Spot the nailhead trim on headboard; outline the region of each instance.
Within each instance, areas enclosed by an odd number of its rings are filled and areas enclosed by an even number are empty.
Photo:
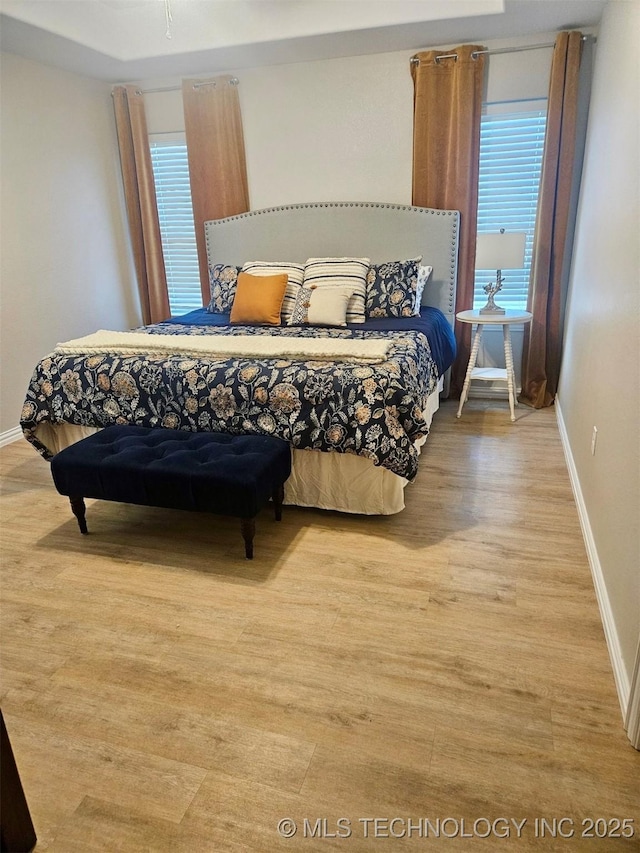
[[[455,305],[456,262],[458,239],[458,211],[442,210],[390,203],[372,202],[317,202],[294,204],[249,211],[219,220],[211,220],[205,224],[205,235],[208,255],[211,256],[208,234],[208,227],[245,219],[258,216],[273,215],[288,211],[315,208],[342,208],[346,207],[361,208],[378,208],[402,211],[412,211],[423,216],[454,217],[450,250],[450,262],[448,288],[448,313],[453,321]]]

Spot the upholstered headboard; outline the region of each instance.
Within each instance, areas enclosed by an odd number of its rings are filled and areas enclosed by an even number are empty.
[[[455,302],[459,212],[453,211],[368,202],[328,202],[291,205],[258,210],[204,223],[209,265],[220,263],[239,265],[255,260],[304,262],[310,257],[369,257],[374,263],[423,256],[423,263],[433,267],[433,273],[424,291],[423,304],[440,308],[453,326]]]

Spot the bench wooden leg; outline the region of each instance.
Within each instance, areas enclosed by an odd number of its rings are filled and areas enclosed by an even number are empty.
[[[86,506],[82,497],[69,497],[71,508],[78,521],[78,523],[80,530],[83,535],[87,535],[88,533],[85,517]]]
[[[282,510],[284,498],[284,486],[283,484],[275,488],[272,495],[272,500],[274,505],[275,515],[275,519],[279,522],[282,518]]]
[[[253,559],[253,541],[255,533],[255,517],[249,519],[241,518],[241,530],[245,545],[245,554],[247,559]]]

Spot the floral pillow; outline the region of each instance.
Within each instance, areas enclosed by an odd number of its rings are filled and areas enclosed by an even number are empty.
[[[414,315],[419,315],[422,302],[423,293],[427,282],[433,270],[432,266],[420,264],[418,268],[417,290],[416,295],[414,311]]]
[[[346,318],[348,323],[363,323],[366,319],[365,305],[366,293],[366,278],[370,263],[369,258],[336,257],[308,258],[304,268],[303,287],[351,286],[352,292]]]
[[[241,267],[222,264],[216,264],[209,267],[209,277],[211,298],[207,309],[208,313],[226,314],[230,312],[232,307],[235,296],[238,275],[241,271]]]
[[[407,317],[414,316],[416,309],[416,300],[418,284],[418,267],[422,259],[421,257],[402,261],[391,261],[380,264],[372,264],[367,275],[366,296],[366,309],[367,317]]]

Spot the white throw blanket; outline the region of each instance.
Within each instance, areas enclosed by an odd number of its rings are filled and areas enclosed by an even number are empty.
[[[261,335],[169,335],[101,330],[91,335],[57,344],[56,353],[89,355],[107,353],[121,355],[132,355],[136,354],[201,356],[215,358],[283,358],[299,360],[353,361],[369,363],[380,363],[386,360],[391,341],[384,339],[361,340],[357,339],[313,338]]]

